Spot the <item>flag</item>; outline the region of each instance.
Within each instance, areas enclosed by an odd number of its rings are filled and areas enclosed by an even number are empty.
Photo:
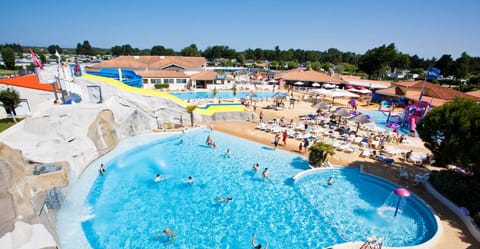
[[[441,70],[437,68],[433,67],[429,67],[426,74],[426,79],[438,79],[439,75],[440,77]]]
[[[43,70],[43,66],[41,62],[36,55],[32,50],[33,49],[30,49],[30,53],[33,60],[34,65],[38,67]]]
[[[57,64],[60,64],[61,60],[61,56],[56,49],[55,54],[57,58]]]

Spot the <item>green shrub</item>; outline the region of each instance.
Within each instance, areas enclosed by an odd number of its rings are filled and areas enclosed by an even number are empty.
[[[334,150],[332,145],[326,143],[320,142],[318,142],[314,144],[309,148],[310,153],[308,158],[309,164],[315,167],[322,165],[325,161],[329,155],[333,155],[334,154]]]
[[[467,208],[477,225],[480,225],[480,183],[478,174],[468,175],[451,170],[444,170],[440,171],[435,171],[431,173],[430,181],[437,191],[454,203],[458,206]]]
[[[169,84],[156,84],[154,85],[155,89],[167,89],[169,88]]]

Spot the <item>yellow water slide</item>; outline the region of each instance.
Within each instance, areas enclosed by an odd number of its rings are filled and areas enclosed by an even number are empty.
[[[97,76],[90,74],[85,74],[81,77],[89,80],[98,81],[122,89],[122,90],[138,94],[154,96],[167,99],[172,101],[186,108],[190,104],[179,98],[169,93],[146,89],[134,87],[125,84],[118,80],[112,78]],[[197,107],[194,112],[201,115],[210,116],[214,115],[217,112],[240,112],[247,111],[246,106],[239,104],[209,104],[204,107],[200,106]]]

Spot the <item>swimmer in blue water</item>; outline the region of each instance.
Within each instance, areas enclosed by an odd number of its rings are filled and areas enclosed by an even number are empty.
[[[230,149],[227,149],[227,150],[224,155],[224,158],[230,158]]]
[[[102,175],[106,174],[105,173],[105,168],[103,162],[100,166],[99,173]]]
[[[184,182],[191,184],[189,185],[193,185],[193,183],[195,179],[191,176],[189,176],[187,180]]]
[[[328,185],[332,185],[334,183],[334,179],[332,176],[328,178],[327,183]]]
[[[261,249],[262,247],[262,245],[261,244],[257,244],[256,241],[256,234],[254,233],[252,238],[251,243],[254,249]],[[268,249],[268,242],[267,242],[264,249]]]
[[[176,239],[176,233],[173,231],[168,227],[166,227],[163,231],[163,233],[167,236],[168,240],[168,241],[172,241]],[[157,233],[157,237],[160,237],[162,233],[159,233],[158,235]]]

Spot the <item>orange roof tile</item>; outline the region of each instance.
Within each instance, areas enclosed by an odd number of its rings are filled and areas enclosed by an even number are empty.
[[[396,85],[409,88],[412,87],[420,82],[424,83],[423,82],[422,80],[418,80],[416,81],[408,81],[394,82],[391,84]]]
[[[452,100],[456,98],[456,97],[460,97],[470,99],[477,101],[480,101],[480,97],[476,97],[472,95],[469,95],[459,91],[428,82],[420,81],[409,81],[405,82],[397,82],[393,84],[397,85],[402,86],[410,88],[419,89],[421,90],[425,84],[424,95],[441,99],[446,100]]]
[[[212,71],[205,71],[200,73],[194,74],[190,76],[192,80],[215,80],[217,76],[217,73]]]
[[[203,57],[172,56],[120,56],[110,60],[104,61],[100,63],[93,65],[93,67],[100,68],[147,68],[150,70],[155,69],[159,70],[167,67],[171,65],[176,65],[183,68],[199,68],[206,64],[206,59]]]
[[[275,77],[273,78],[278,79],[280,79],[294,81],[320,82],[331,83],[343,83],[344,81],[338,78],[330,76],[330,75],[312,70],[309,70],[305,71],[302,70],[298,71],[294,71],[286,72],[279,74],[279,78]]]
[[[391,82],[387,81],[372,80],[364,79],[363,79],[359,76],[345,75],[341,75],[340,78],[348,83],[352,84],[353,85],[359,85],[367,87],[367,86],[371,86],[374,88],[386,88],[391,86],[392,85]]]
[[[165,70],[161,71],[135,71],[135,73],[145,78],[189,78],[184,72],[178,71],[174,71]]]
[[[472,96],[479,97],[480,99],[480,90],[478,90],[474,91],[467,92],[465,93]]]

